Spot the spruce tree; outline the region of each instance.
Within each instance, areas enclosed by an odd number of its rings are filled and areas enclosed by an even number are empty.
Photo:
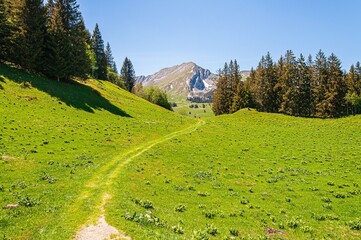
[[[316,56],[314,64],[314,75],[312,79],[312,93],[313,105],[314,111],[316,116],[321,117],[323,117],[326,106],[323,106],[325,98],[326,92],[326,86],[328,86],[328,66],[327,59],[323,51],[321,50],[320,49]]]
[[[24,50],[24,44],[25,46],[24,37],[24,25],[22,20],[22,16],[24,7],[24,0],[15,0],[9,1],[5,0],[5,5],[7,13],[6,16],[8,19],[7,24],[8,22],[8,31],[9,29],[8,35],[5,39],[6,43],[6,50],[7,60],[17,64],[21,64],[23,59],[23,55],[21,54]]]
[[[58,0],[55,2],[51,0],[47,2],[47,17],[48,15],[47,27],[48,31],[46,43],[46,58],[47,62],[46,67],[46,74],[59,80],[67,80],[72,76],[84,76],[89,70],[89,54],[87,54],[86,32],[83,20],[79,9],[79,5],[77,5],[76,0]]]
[[[256,100],[258,103],[261,111],[272,112],[277,112],[279,107],[277,104],[277,94],[275,88],[277,84],[277,80],[276,69],[273,61],[271,57],[269,52],[262,58],[257,69],[258,88],[256,96]]]
[[[279,111],[287,114],[294,115],[297,111],[296,100],[298,96],[299,86],[299,84],[297,74],[297,66],[296,59],[292,51],[288,50],[285,56],[285,64],[284,69],[285,67],[284,73],[281,77],[281,79],[282,85],[281,83],[283,93],[281,106]]]
[[[5,0],[0,0],[0,60],[7,60],[8,58],[8,49],[9,45],[7,40],[10,33],[10,28],[8,20],[8,16],[6,10]]]
[[[24,0],[24,4],[22,14],[22,21],[24,32],[24,38],[23,42],[24,44],[21,49],[22,51],[18,53],[22,58],[20,64],[27,69],[31,69],[39,71],[43,70],[44,58],[44,42],[46,31],[46,12],[42,0]]]
[[[115,73],[118,73],[117,70],[116,64],[114,60],[114,57],[113,57],[111,48],[109,42],[108,42],[106,46],[105,53],[107,61],[108,67],[109,68]]]
[[[327,91],[324,102],[326,102],[321,105],[325,106],[324,115],[328,117],[333,117],[340,116],[345,114],[345,105],[346,107],[345,99],[347,88],[341,65],[341,62],[336,55],[332,53],[328,58],[329,72],[329,83],[327,87]]]
[[[121,78],[124,83],[126,90],[129,90],[127,91],[131,92],[135,84],[135,73],[132,62],[126,57],[123,63],[123,65],[121,71]]]
[[[96,63],[97,63],[96,68],[94,75],[94,77],[100,79],[107,80],[107,74],[108,70],[107,69],[108,65],[107,61],[107,57],[105,53],[104,46],[104,42],[101,35],[98,24],[96,24],[91,40],[91,48],[93,51],[95,55]]]
[[[297,62],[298,62],[297,70],[298,88],[298,95],[296,99],[295,100],[295,104],[297,108],[296,111],[297,115],[304,116],[311,116],[312,110],[311,112],[312,98],[311,87],[312,71],[311,67],[306,64],[305,59],[302,54],[301,54]]]

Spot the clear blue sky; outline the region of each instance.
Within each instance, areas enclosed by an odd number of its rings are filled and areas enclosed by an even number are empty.
[[[334,52],[342,61],[343,68],[348,70],[351,64],[361,61],[361,0],[207,0],[78,0],[87,28],[92,32],[96,23],[99,24],[104,41],[110,43],[118,68],[120,68],[125,57],[129,57],[133,63],[137,75],[146,75],[154,73],[162,68],[171,66],[185,62],[192,61],[205,68],[209,69],[213,72],[222,67],[225,61],[232,59],[237,59],[242,70],[256,67],[261,57],[269,51],[275,61],[290,48],[295,54],[314,55],[321,49],[328,55]]]

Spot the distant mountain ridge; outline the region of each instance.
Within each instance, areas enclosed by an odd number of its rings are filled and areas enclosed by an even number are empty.
[[[160,88],[166,91],[170,96],[174,100],[184,100],[186,99],[204,101],[211,101],[213,93],[216,87],[217,79],[217,75],[214,74],[209,70],[201,67],[192,62],[188,62],[182,64],[171,67],[165,68],[152,75],[146,76],[140,76],[136,78],[136,83],[141,83],[145,86],[155,86]]]
[[[187,62],[182,64],[162,69],[156,73],[148,76],[140,76],[136,77],[136,83],[141,83],[144,87],[153,86],[158,87],[166,92],[170,96],[172,101],[185,100],[186,99],[197,102],[211,102],[215,91],[218,80],[218,75],[214,74],[209,70],[203,68],[192,62]],[[249,77],[250,71],[241,71],[240,73],[243,78]]]

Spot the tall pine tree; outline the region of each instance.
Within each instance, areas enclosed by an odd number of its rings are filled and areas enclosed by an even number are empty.
[[[44,43],[46,31],[46,13],[45,8],[43,4],[43,0],[24,0],[24,4],[21,19],[22,17],[22,21],[24,33],[23,45],[21,49],[22,51],[18,53],[22,58],[20,64],[24,67],[28,69],[33,69],[39,71],[43,71],[44,59]]]
[[[107,71],[108,66],[107,57],[105,53],[104,44],[98,24],[96,24],[91,40],[91,48],[93,51],[95,55],[96,65],[95,71],[93,74],[94,77],[100,79],[106,80],[107,79],[107,75],[108,69]]]
[[[106,46],[105,53],[107,61],[108,67],[109,68],[115,73],[118,73],[117,67],[113,57],[111,48],[109,42],[108,42]]]
[[[131,61],[126,57],[123,63],[123,65],[121,71],[121,78],[124,83],[126,90],[129,90],[127,91],[131,92],[135,84],[135,73],[133,65]]]
[[[79,5],[77,5],[76,0],[56,0],[58,1],[49,0],[47,4],[47,17],[48,15],[47,27],[48,31],[46,45],[46,58],[47,62],[46,67],[46,74],[59,80],[67,80],[72,76],[84,76],[89,70],[89,56],[87,53],[87,46],[85,34],[85,29],[82,17],[79,9]]]
[[[0,60],[7,60],[8,58],[8,46],[9,48],[8,41],[7,42],[10,32],[10,28],[8,20],[8,15],[6,9],[5,0],[0,0]]]

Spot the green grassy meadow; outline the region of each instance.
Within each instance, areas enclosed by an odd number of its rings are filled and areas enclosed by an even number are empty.
[[[126,166],[114,185],[115,196],[107,208],[112,224],[136,239],[263,239],[269,238],[292,239],[360,239],[361,193],[360,162],[361,150],[360,146],[361,120],[360,116],[330,120],[297,118],[275,114],[259,113],[255,111],[242,110],[236,114],[207,119],[204,124],[195,131],[173,139],[153,148]],[[269,235],[265,233],[265,227],[279,230],[283,233]]]
[[[212,110],[211,105],[210,103],[196,103],[186,102],[182,101],[184,102],[177,102],[177,107],[173,107],[174,112],[175,112],[184,116],[188,116],[192,118],[206,118],[215,116]],[[191,105],[198,105],[198,108],[192,107],[194,108],[190,108]]]
[[[103,195],[109,193],[112,197],[105,206],[107,222],[134,239],[361,239],[361,168],[360,164],[361,148],[361,116],[336,119],[310,119],[291,117],[278,114],[259,113],[253,110],[242,110],[234,114],[215,117],[207,116],[191,118],[167,111],[127,92],[108,82],[93,80],[65,83],[58,82],[31,75],[0,64],[0,239],[72,239],[84,224],[98,221]],[[2,209],[6,204],[20,203],[20,207],[13,209]],[[188,109],[186,113],[195,111],[184,104],[174,110]],[[212,110],[207,105],[206,114]]]
[[[62,83],[34,76],[0,64],[0,213],[0,236],[6,239],[70,239],[82,225],[90,219],[97,219],[96,206],[100,204],[102,196],[108,189],[103,184],[119,163],[118,157],[135,147],[191,125],[196,121],[162,109],[107,82],[92,80],[85,82]],[[27,207],[5,210],[4,205],[18,203]]]

